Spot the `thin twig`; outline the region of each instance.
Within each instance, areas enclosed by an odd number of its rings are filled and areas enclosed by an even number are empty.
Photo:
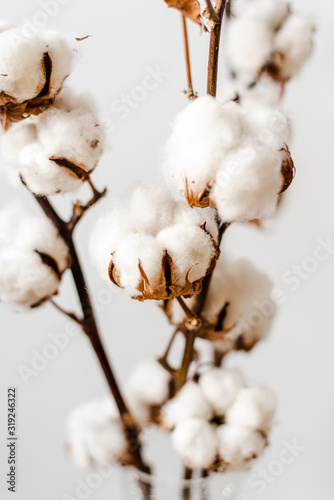
[[[171,349],[178,333],[180,332],[180,329],[177,327],[174,331],[170,340],[169,341],[165,351],[161,357],[157,359],[158,363],[171,374],[175,374],[176,370],[171,367],[168,361],[168,357]]]
[[[189,100],[193,100],[197,97],[196,93],[194,93],[193,89],[192,78],[191,69],[190,56],[188,38],[186,17],[182,14],[181,13],[182,19],[183,33],[184,41],[185,53],[186,63],[187,75],[188,89],[187,96]]]
[[[70,318],[72,320],[79,324],[82,328],[84,320],[79,318],[78,317],[75,313],[69,312],[64,309],[58,304],[53,300],[51,299],[50,301],[55,308],[63,314]]]
[[[194,344],[197,334],[198,330],[192,329],[186,332],[186,343],[182,362],[181,367],[178,374],[177,385],[177,389],[180,390],[186,382],[190,365],[193,359],[194,353]]]
[[[89,293],[81,267],[73,240],[72,232],[67,225],[58,215],[47,198],[39,196],[34,196],[47,217],[51,220],[67,244],[71,258],[71,266],[70,268],[82,309],[83,317],[81,324],[84,331],[88,337],[100,363],[102,369],[119,411],[124,430],[128,443],[129,452],[135,466],[143,472],[149,472],[149,468],[144,463],[141,456],[141,445],[139,439],[138,429],[132,416],[124,400],[104,349],[99,333]],[[149,499],[149,492],[146,491],[145,498]]]
[[[208,70],[207,91],[208,94],[214,97],[216,96],[217,84],[218,70],[219,48],[221,31],[222,23],[226,0],[217,0],[216,11],[219,21],[213,28],[211,32],[209,54]]]
[[[72,232],[77,224],[81,219],[87,210],[97,203],[101,198],[105,196],[107,189],[104,189],[101,193],[97,190],[89,178],[88,182],[92,190],[93,194],[92,198],[85,204],[87,205],[83,205],[79,202],[76,202],[73,207],[73,214],[70,220],[67,224],[69,232]]]

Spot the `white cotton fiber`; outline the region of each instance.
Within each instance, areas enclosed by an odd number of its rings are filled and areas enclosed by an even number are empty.
[[[213,415],[213,410],[207,399],[206,399],[200,386],[196,383],[192,381],[188,381],[174,398],[167,402],[162,409],[162,416],[164,425],[170,429],[174,427],[178,423],[185,419],[196,418],[207,420],[211,419]]]
[[[91,467],[109,463],[111,464],[122,460],[126,454],[127,449],[127,445],[123,430],[119,419],[114,415],[114,411],[107,406],[104,399],[101,401],[94,401],[73,410],[68,419],[68,449],[70,457],[77,466],[84,467]]]
[[[101,129],[97,124],[96,117],[88,111],[81,109],[64,110],[52,107],[36,118],[27,119],[22,123],[7,131],[1,138],[1,155],[10,177],[21,177],[27,186],[33,193],[47,196],[54,194],[72,192],[82,186],[83,180],[69,169],[58,165],[52,158],[63,158],[77,166],[83,175],[92,171],[97,164],[102,153],[103,143],[103,134]]]
[[[286,80],[297,74],[310,56],[313,48],[313,41],[314,25],[308,20],[299,15],[291,14],[283,25],[281,29],[277,34],[274,45],[274,49],[278,54],[282,56],[279,60],[279,67],[281,76],[283,80]]]
[[[272,49],[274,38],[274,34],[271,27],[259,20],[241,17],[231,20],[228,31],[228,35],[226,43],[226,52],[231,66],[234,71],[248,74],[251,80],[255,78],[258,72],[265,63],[269,61]]]
[[[197,418],[190,418],[181,421],[178,423],[172,433],[172,440],[174,447],[183,458],[186,464],[190,468],[208,468],[215,460],[218,450],[217,438],[213,426],[203,419]]]
[[[227,222],[239,222],[248,221],[256,218],[261,219],[273,216],[277,205],[278,195],[281,189],[283,180],[281,173],[282,156],[280,152],[274,149],[261,147],[254,141],[228,154],[222,163],[211,193],[211,198],[215,203],[221,220]]]
[[[69,252],[67,246],[51,222],[45,218],[32,216],[19,204],[13,204],[3,210],[0,215],[0,300],[17,308],[33,307],[38,305],[57,293],[61,275],[69,265]]]
[[[246,103],[241,105],[245,112],[245,128],[249,136],[257,140],[258,143],[277,151],[283,148],[288,144],[290,137],[290,128],[287,116],[276,107],[265,106],[250,102]]]
[[[212,368],[202,374],[199,380],[200,386],[206,398],[215,410],[216,415],[223,416],[228,408],[233,403],[237,396],[239,391],[243,388],[245,383],[242,374],[237,370],[216,368]]]
[[[272,423],[276,409],[276,399],[272,391],[264,385],[252,385],[252,386],[242,389],[239,393],[236,399],[232,405],[228,410],[226,414],[226,422],[231,425],[248,427],[266,432]]]
[[[20,103],[37,96],[42,89],[45,83],[45,73],[42,66],[43,52],[43,45],[38,37],[25,38],[18,28],[15,28],[6,30],[0,34],[0,91],[14,98]]]
[[[208,95],[197,99],[191,103],[179,113],[173,126],[172,133],[166,145],[166,158],[164,168],[167,179],[173,179],[180,189],[185,191],[185,179],[188,183],[188,189],[196,195],[202,191],[210,181],[214,180],[221,158],[228,150],[236,144],[241,130],[240,115],[240,109],[233,103],[223,104]]]
[[[248,464],[253,459],[259,456],[266,446],[266,439],[264,435],[256,430],[245,427],[230,425],[220,425],[217,430],[217,435],[219,447],[219,454],[222,460],[233,468],[242,468]]]
[[[137,399],[146,405],[153,406],[160,406],[168,399],[169,391],[169,386],[171,378],[170,374],[156,361],[148,361],[139,365],[133,372],[128,383],[128,388],[131,393],[136,395]]]
[[[50,83],[50,96],[54,97],[62,86],[65,80],[69,75],[73,67],[75,51],[74,44],[72,44],[58,32],[46,30],[48,31],[42,31],[39,36],[44,45],[44,52],[49,54],[52,62],[52,67]]]

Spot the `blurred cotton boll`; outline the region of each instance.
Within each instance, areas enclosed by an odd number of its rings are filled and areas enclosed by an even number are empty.
[[[179,421],[172,433],[172,441],[175,448],[180,454],[189,468],[209,468],[215,460],[218,450],[217,437],[213,426],[203,419],[199,418],[190,418]]]
[[[226,425],[220,425],[217,430],[217,434],[219,449],[219,454],[222,460],[231,468],[238,469],[250,466],[250,462],[262,453],[267,443],[266,437],[259,431],[245,427]]]
[[[47,218],[31,216],[21,204],[12,204],[0,212],[0,298],[2,302],[10,304],[16,308],[27,307],[36,307],[57,293],[62,274],[68,266],[70,261],[68,248],[64,241],[59,235],[56,229]]]
[[[73,410],[68,417],[67,428],[67,448],[69,456],[77,466],[89,468],[108,463],[123,462],[127,454],[127,442],[119,418],[116,416],[114,406],[109,400],[92,401]]]
[[[199,383],[206,398],[211,404],[217,416],[218,415],[223,416],[226,411],[236,398],[238,393],[245,384],[244,378],[240,372],[236,370],[232,370],[217,368],[212,368],[203,373],[199,379]]]
[[[139,365],[132,373],[127,385],[129,391],[136,396],[137,399],[147,406],[158,406],[163,404],[168,399],[169,393],[169,386],[171,378],[170,374],[156,361],[147,361]]]

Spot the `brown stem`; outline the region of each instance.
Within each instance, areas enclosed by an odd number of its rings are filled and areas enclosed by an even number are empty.
[[[127,438],[129,451],[135,466],[142,471],[148,473],[149,469],[144,463],[141,456],[141,446],[139,441],[138,430],[134,420],[126,405],[109,362],[100,337],[91,302],[88,290],[75,247],[72,232],[67,225],[58,215],[46,197],[34,196],[47,217],[51,220],[68,246],[71,258],[71,266],[70,268],[80,302],[83,315],[82,327],[89,339],[100,363],[102,369],[119,411],[125,434]],[[148,499],[148,492],[146,496]]]
[[[179,391],[185,383],[187,379],[189,368],[193,358],[194,350],[194,344],[201,325],[200,324],[198,328],[188,329],[186,335],[186,344],[183,358],[181,368],[180,367],[177,383],[177,387]],[[193,310],[197,318],[200,318],[202,312],[204,308],[207,296],[213,273],[212,273],[204,278],[203,283],[202,291],[197,297]],[[218,240],[218,245],[219,247],[224,233],[230,224],[226,223],[220,226]]]
[[[221,31],[222,23],[226,0],[218,0],[215,10],[219,19],[219,21],[213,28],[211,32],[209,54],[208,72],[207,87],[207,93],[214,97],[216,96],[217,84],[218,70],[219,48]]]
[[[78,318],[78,316],[74,313],[67,311],[53,300],[51,299],[50,301],[55,308],[60,312],[68,317],[72,320],[79,324],[81,327],[83,324],[83,319]]]
[[[191,489],[190,485],[186,485],[183,487],[182,494],[182,500],[190,500],[191,498]],[[190,481],[192,478],[193,474],[193,470],[186,467],[185,466],[184,475],[184,480],[186,481]]]
[[[187,75],[188,89],[187,96],[189,100],[193,100],[197,97],[196,93],[194,93],[193,89],[192,78],[191,69],[190,56],[188,39],[187,28],[187,24],[186,17],[182,14],[181,13],[182,19],[183,33],[184,41],[185,53],[186,63]]]

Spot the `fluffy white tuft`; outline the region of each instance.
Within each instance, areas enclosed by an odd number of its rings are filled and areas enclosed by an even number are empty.
[[[258,431],[246,427],[242,427],[231,425],[220,425],[217,430],[217,435],[219,447],[219,454],[222,459],[233,468],[241,468],[248,465],[251,460],[259,456],[266,446],[266,439],[264,435]]]
[[[21,204],[12,204],[0,212],[0,300],[16,307],[31,307],[36,306],[56,294],[59,286],[60,276],[65,270],[69,261],[69,253],[68,248],[63,239],[58,234],[52,223],[48,219],[31,216]],[[58,273],[43,259],[43,254],[52,259],[58,267]]]
[[[188,381],[174,398],[167,402],[162,409],[162,416],[164,425],[168,428],[171,429],[182,420],[192,418],[197,418],[206,420],[210,420],[213,415],[213,410],[209,402],[205,397],[201,388],[198,384],[192,381]]]
[[[264,385],[254,385],[243,389],[239,392],[235,401],[226,413],[226,422],[231,425],[238,426],[244,426],[263,431],[267,431],[271,424],[276,410],[276,399],[272,391]]]
[[[291,14],[277,35],[275,40],[274,49],[278,54],[277,63],[279,67],[282,79],[289,79],[298,73],[312,53],[313,45],[313,41],[314,25],[308,20],[298,15]]]
[[[230,148],[236,145],[241,131],[240,108],[234,103],[223,104],[210,96],[205,96],[197,99],[191,103],[179,113],[174,123],[172,133],[166,145],[166,158],[164,168],[166,177],[173,180],[181,190],[185,191],[185,180],[187,180],[189,190],[196,195],[202,191],[210,181],[214,180],[221,159]]]
[[[242,374],[237,370],[216,368],[212,368],[201,375],[199,382],[201,388],[206,398],[210,403],[218,416],[223,416],[226,412],[226,411],[235,400],[239,391],[243,388],[245,383]]]
[[[131,376],[128,383],[128,388],[131,393],[136,395],[136,398],[144,404],[150,406],[161,406],[168,398],[169,393],[170,375],[157,361],[147,361],[138,366],[134,371]]]
[[[213,426],[203,419],[199,418],[189,418],[178,422],[172,434],[172,441],[176,450],[183,458],[187,466],[191,468],[208,468],[214,461],[218,451],[217,439],[215,431]]]

